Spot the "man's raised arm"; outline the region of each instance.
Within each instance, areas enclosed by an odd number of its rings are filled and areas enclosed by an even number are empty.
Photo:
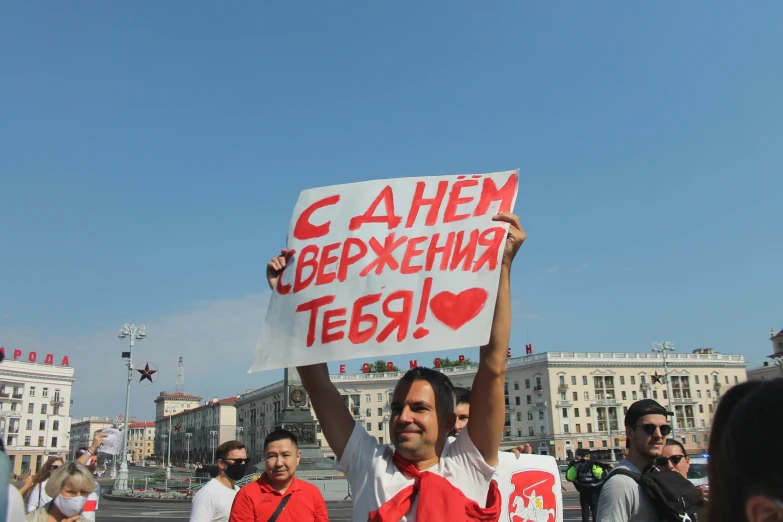
[[[328,368],[325,363],[315,365],[301,366],[297,368],[303,384],[308,394],[319,424],[330,447],[339,461],[341,457],[355,426],[355,421],[345,404],[339,392],[330,380]],[[267,276],[269,285],[273,290],[279,276],[286,266],[287,250],[282,250],[280,256],[274,258],[267,264]]]
[[[486,346],[481,347],[479,365],[472,388],[471,417],[467,427],[470,438],[490,466],[498,465],[498,452],[505,422],[505,408],[504,391],[507,362],[507,353],[510,340],[511,318],[510,271],[513,258],[526,237],[517,216],[503,212],[492,219],[509,223],[510,227],[505,245],[490,340]]]

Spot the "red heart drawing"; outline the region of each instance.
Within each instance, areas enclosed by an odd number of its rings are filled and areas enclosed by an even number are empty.
[[[475,318],[485,306],[488,296],[488,292],[481,288],[472,288],[463,291],[456,295],[451,292],[447,291],[440,292],[432,298],[429,305],[434,316],[440,321],[453,330],[458,330],[465,324]]]

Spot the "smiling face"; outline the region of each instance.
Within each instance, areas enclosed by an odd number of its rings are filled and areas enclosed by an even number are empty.
[[[400,383],[395,390],[391,408],[390,429],[390,435],[395,448],[403,457],[414,462],[418,462],[433,458],[437,455],[436,450],[437,445],[442,449],[448,432],[454,427],[456,416],[452,413],[448,419],[439,419],[435,402],[435,393],[428,381],[419,379],[409,383]]]
[[[285,487],[293,478],[297,467],[299,463],[301,454],[296,444],[288,438],[268,443],[265,452],[265,467],[268,480],[272,486],[278,488]]]

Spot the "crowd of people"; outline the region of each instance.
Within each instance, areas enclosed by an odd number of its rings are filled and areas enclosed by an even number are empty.
[[[346,475],[353,497],[353,522],[418,522],[498,521],[501,510],[501,495],[495,479],[505,419],[504,385],[511,324],[510,278],[512,262],[526,236],[516,216],[503,212],[492,218],[509,224],[489,342],[481,348],[479,365],[471,389],[456,389],[444,373],[423,367],[412,368],[397,382],[391,402],[390,445],[381,444],[354,419],[329,376],[326,363],[297,368],[327,442],[336,455],[338,469]],[[709,490],[693,486],[687,479],[690,458],[681,442],[670,438],[669,411],[651,398],[632,403],[624,417],[628,456],[614,466],[584,456],[569,465],[565,477],[579,490],[583,522],[639,522],[671,520],[681,522],[783,522],[783,464],[780,451],[765,454],[757,449],[757,442],[777,440],[783,424],[783,379],[739,384],[723,396],[715,415],[709,447]],[[264,440],[265,470],[258,479],[239,489],[237,482],[249,473],[246,448],[239,440],[222,443],[216,451],[217,474],[193,498],[190,522],[301,522],[330,520],[325,502],[317,487],[295,476],[301,456],[295,434],[279,428]],[[72,463],[52,457],[21,489],[27,496],[27,522],[71,522],[94,519],[99,496],[92,472],[99,438]],[[266,271],[272,288],[286,266],[285,252],[271,260]],[[532,451],[528,445],[514,450],[519,459]]]

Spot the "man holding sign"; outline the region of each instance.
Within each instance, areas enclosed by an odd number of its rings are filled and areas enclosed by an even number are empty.
[[[426,225],[470,219],[470,226],[455,232],[418,237],[387,235],[385,240],[355,238],[354,249],[343,246],[335,277],[346,279],[351,260],[370,247],[376,253],[358,276],[363,278],[375,269],[377,275],[387,269],[407,275],[440,266],[445,280],[457,281],[492,273],[497,288],[475,287],[456,294],[435,288],[432,278],[425,279],[418,315],[411,312],[412,294],[393,288],[382,304],[383,317],[362,315],[363,306],[380,301],[382,292],[357,298],[353,305],[347,338],[337,330],[348,322],[338,318],[347,312],[341,308],[318,311],[338,299],[330,294],[318,301],[294,301],[296,313],[307,312],[310,320],[291,337],[294,341],[305,331],[307,346],[345,343],[346,348],[369,341],[385,347],[392,333],[396,344],[385,353],[409,353],[414,346],[419,351],[439,349],[438,343],[470,342],[470,335],[457,332],[467,321],[487,322],[491,329],[488,342],[481,347],[479,366],[472,386],[473,418],[461,435],[445,450],[447,436],[455,425],[453,386],[445,374],[426,368],[412,368],[396,385],[391,406],[390,431],[395,450],[380,444],[357,423],[330,379],[326,364],[302,366],[306,360],[327,360],[321,352],[307,351],[299,360],[298,370],[323,432],[351,484],[354,500],[353,522],[497,520],[502,506],[497,484],[493,481],[505,419],[504,386],[511,322],[510,277],[511,263],[526,236],[517,217],[510,213],[516,194],[517,173],[505,174],[505,184],[498,188],[498,176],[487,176],[480,185],[479,175],[438,183],[437,193],[425,200],[426,185],[418,184],[409,209],[430,205]],[[269,285],[276,291],[266,322],[287,321],[274,301],[308,285],[302,269],[305,249],[298,254],[285,251],[268,264]],[[365,223],[384,223],[389,229],[402,228],[402,218],[393,212],[394,191],[382,192],[367,212],[351,219],[350,230],[357,230]],[[312,237],[329,232],[329,224],[314,225],[312,205],[303,209],[293,231],[293,237]],[[423,321],[428,309],[451,330],[425,343],[433,323]],[[265,369],[264,360],[280,365],[268,351],[259,350],[253,369]],[[399,259],[394,259],[395,244],[404,239],[408,243]],[[330,258],[325,249],[340,250],[341,245],[321,245],[321,262]],[[313,277],[332,275],[311,261]],[[353,284],[374,290],[371,280],[358,279]],[[340,201],[339,196],[317,202],[322,208]],[[404,224],[410,226],[417,221],[413,209]],[[419,327],[409,336],[409,326],[414,316]],[[482,313],[483,303],[493,303],[495,308]],[[316,228],[299,227],[303,217]],[[295,273],[290,278],[286,269],[294,263]],[[446,198],[445,212],[439,213],[440,205]],[[264,345],[269,333],[262,335],[260,347]],[[286,344],[278,344],[278,351],[286,351]],[[416,254],[421,255],[421,265],[416,265]],[[473,328],[472,335],[483,333]],[[308,259],[317,259],[315,252]]]

